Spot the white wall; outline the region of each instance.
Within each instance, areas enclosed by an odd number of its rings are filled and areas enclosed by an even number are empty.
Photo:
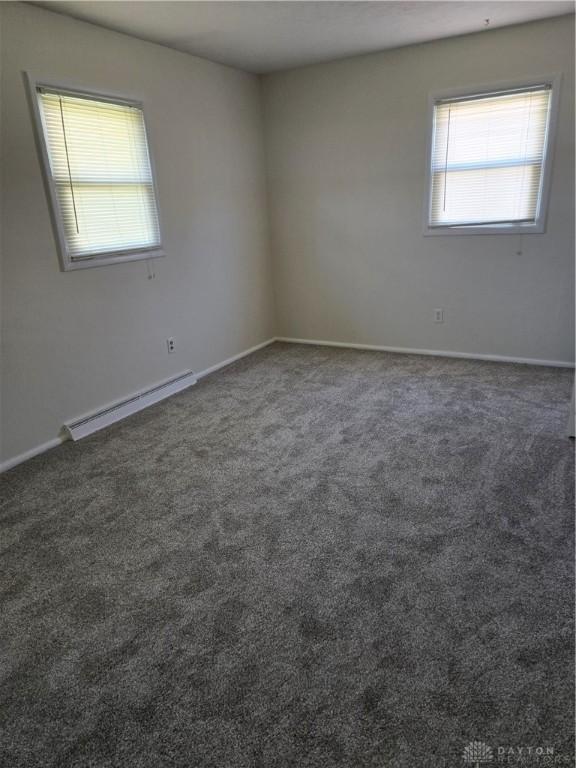
[[[574,156],[574,49],[573,16],[549,20],[273,74],[264,80],[265,112],[275,285],[280,335],[292,337],[562,361],[573,360]],[[427,103],[429,91],[557,73],[564,73],[547,232],[541,235],[423,237],[422,226],[426,177]],[[433,308],[445,307],[445,324],[433,324]]]
[[[64,421],[91,411],[187,369],[202,370],[269,338],[274,333],[268,249],[259,81],[256,77],[31,6],[2,3],[2,149],[4,157],[3,261],[2,460],[10,459],[56,437]],[[143,99],[156,166],[166,259],[154,261],[156,279],[147,279],[146,261],[64,273],[60,272],[21,73],[26,69],[40,76],[74,81],[99,90],[123,93]],[[168,356],[164,339],[175,336],[177,352]]]

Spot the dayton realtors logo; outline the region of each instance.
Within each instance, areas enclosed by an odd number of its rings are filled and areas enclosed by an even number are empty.
[[[481,764],[492,762],[494,757],[492,748],[483,742],[477,741],[473,741],[464,748],[463,755],[463,761],[478,768],[480,768]]]
[[[464,748],[462,756],[465,763],[472,768],[482,768],[489,763],[505,764],[511,766],[533,766],[533,768],[570,763],[570,758],[565,755],[556,754],[554,748],[550,746],[502,746],[492,747],[484,742],[475,740],[471,742]]]

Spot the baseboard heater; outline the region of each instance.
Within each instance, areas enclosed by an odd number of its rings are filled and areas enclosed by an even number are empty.
[[[197,379],[194,373],[189,371],[126,399],[109,406],[97,412],[64,425],[66,431],[72,440],[76,441],[126,417],[150,406],[195,384]]]

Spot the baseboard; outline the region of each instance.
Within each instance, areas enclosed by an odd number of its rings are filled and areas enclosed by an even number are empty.
[[[107,405],[97,411],[83,416],[70,422],[65,423],[64,428],[74,442],[122,420],[192,386],[197,383],[197,376],[191,371],[187,371],[158,383],[150,388],[135,393],[129,397]]]
[[[56,447],[67,439],[64,437],[57,437],[12,458],[7,460],[0,464],[0,474],[6,471],[55,447]]]
[[[196,374],[197,379],[200,379],[225,367],[277,341],[276,337],[272,337],[266,341],[254,346],[208,368]]]
[[[197,379],[203,378],[271,344],[276,341],[288,343],[381,351],[397,353],[481,360],[509,363],[515,363],[564,368],[573,368],[574,364],[566,361],[544,360],[529,358],[438,350],[431,350],[344,342],[286,337],[274,337],[226,359],[196,374]],[[0,464],[0,474],[61,444],[67,437],[57,437],[5,461]]]
[[[65,436],[55,438],[7,460],[0,464],[0,474],[59,445],[69,437]],[[200,372],[195,374],[196,379],[203,378],[216,371],[273,343],[276,339],[273,337],[264,342],[260,343]],[[114,407],[118,403],[113,403],[106,408]],[[134,398],[142,393],[135,393]],[[160,381],[160,385],[164,383]]]
[[[356,343],[286,337],[277,337],[275,341],[290,343],[347,348],[408,354],[490,361],[506,363],[516,363],[541,366],[568,368],[574,368],[574,363],[564,361],[546,360],[518,357],[440,350],[420,349]]]

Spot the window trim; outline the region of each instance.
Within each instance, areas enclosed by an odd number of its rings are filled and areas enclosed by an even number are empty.
[[[37,78],[29,72],[23,72],[32,120],[35,141],[39,157],[40,165],[61,271],[70,271],[154,258],[164,257],[163,236],[154,158],[142,100],[127,97],[110,92],[103,93],[80,84],[46,78]],[[60,206],[52,174],[42,115],[38,101],[37,89],[42,87],[58,93],[68,93],[75,96],[118,104],[133,106],[141,110],[152,175],[152,183],[158,214],[158,223],[160,239],[159,245],[153,248],[141,248],[104,252],[73,258],[69,254]]]
[[[423,235],[428,236],[504,235],[509,234],[542,234],[546,231],[556,134],[561,81],[561,72],[550,75],[516,80],[434,91],[429,93],[428,100],[426,170],[426,184],[423,223]],[[450,226],[430,226],[430,215],[432,200],[431,170],[434,133],[434,107],[439,100],[464,98],[487,95],[494,92],[534,87],[548,84],[551,88],[550,113],[542,173],[541,192],[536,222],[526,224],[514,223]]]

